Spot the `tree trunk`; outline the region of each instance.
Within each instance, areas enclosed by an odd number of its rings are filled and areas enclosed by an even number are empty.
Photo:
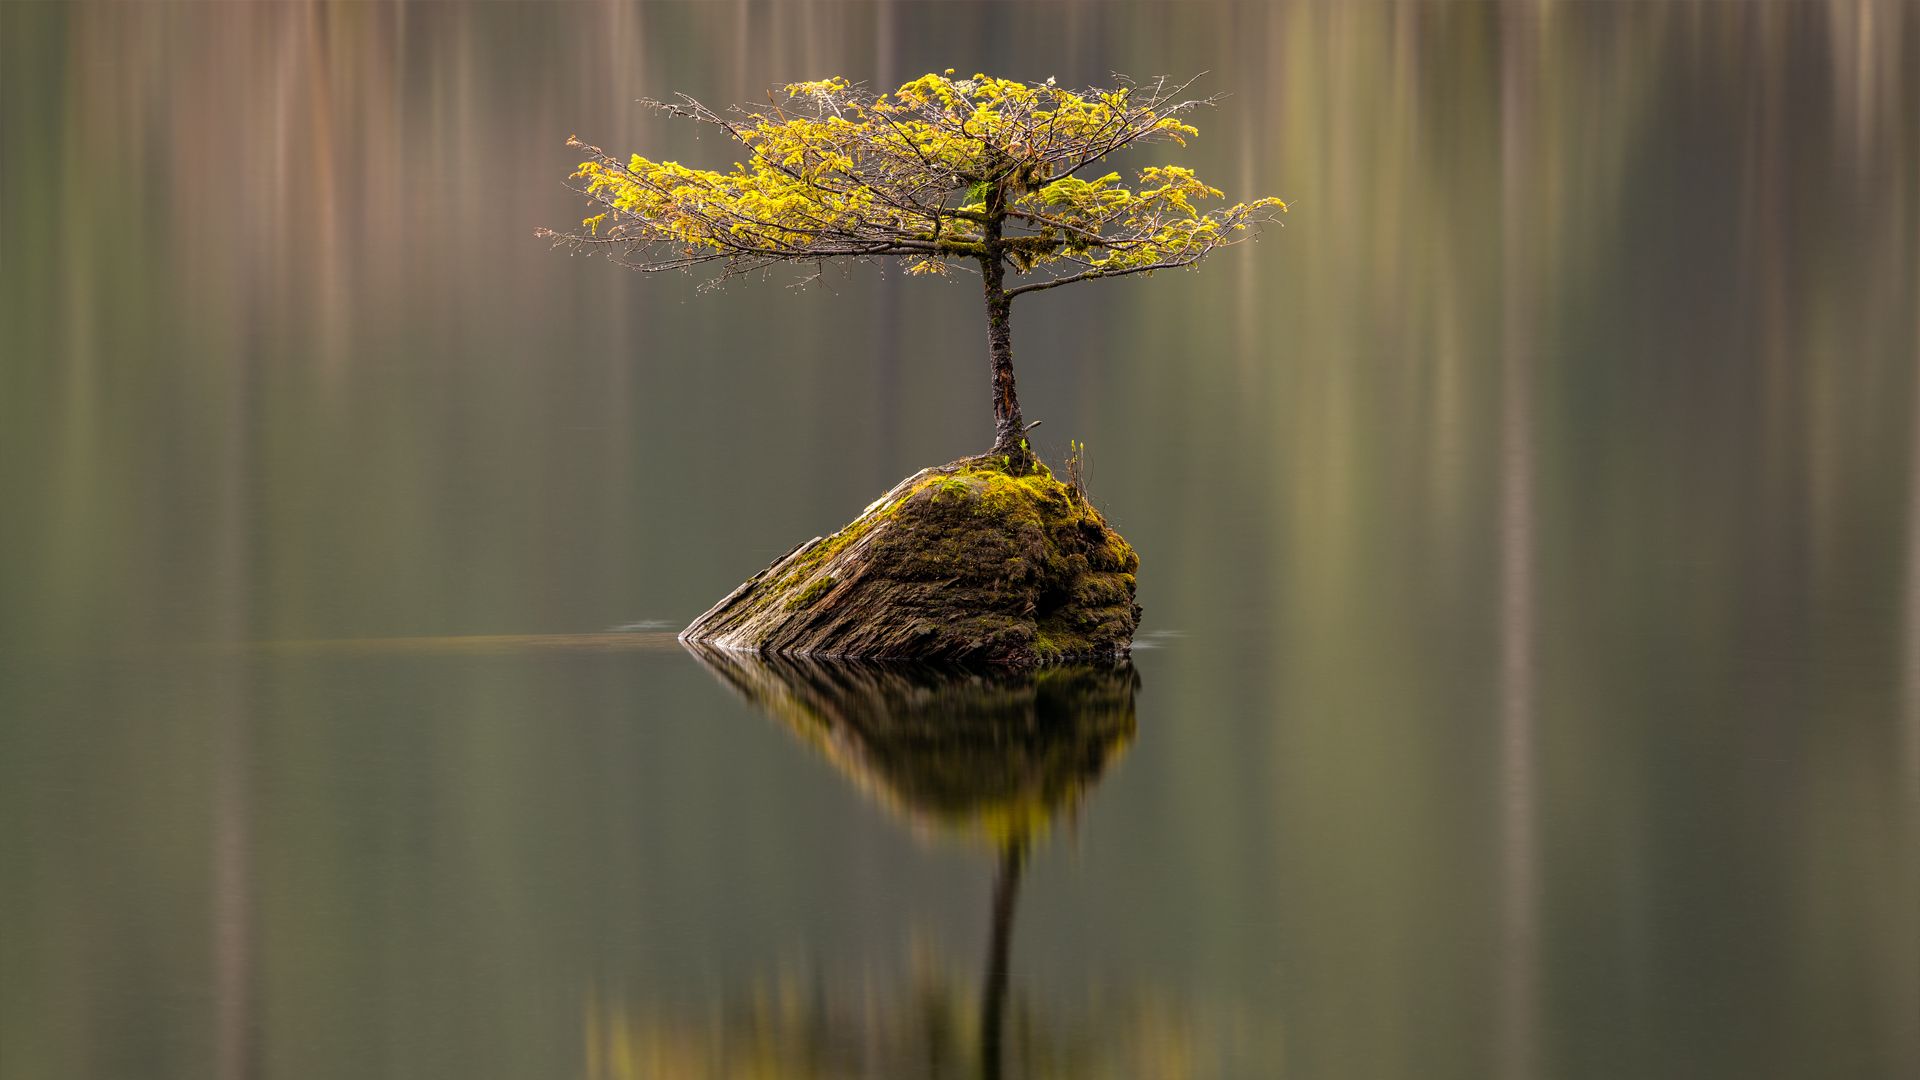
[[[993,404],[995,419],[995,438],[990,454],[1008,456],[1008,472],[1018,476],[1030,471],[1035,460],[1025,438],[1025,426],[1017,397],[1012,362],[1010,319],[1011,303],[1004,286],[1005,264],[997,250],[1002,228],[997,220],[985,227],[987,247],[993,253],[981,260],[988,320],[988,340],[993,383]]]

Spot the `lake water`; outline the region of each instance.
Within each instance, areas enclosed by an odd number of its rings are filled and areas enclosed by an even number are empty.
[[[916,1076],[1905,1078],[1920,1075],[1920,9],[1838,0],[1806,4],[380,4],[0,6],[0,1077],[15,1078]],[[566,136],[718,166],[730,152],[648,116],[633,99],[682,89],[721,103],[829,72],[885,83],[948,67],[1068,81],[1198,70],[1223,98],[1182,160],[1232,194],[1288,197],[1287,226],[1192,273],[1049,292],[1015,309],[1016,367],[1043,455],[1087,442],[1094,499],[1141,553],[1142,646],[1131,669],[1029,677],[703,660],[671,632],[795,542],[836,528],[900,476],[984,448],[992,429],[977,289],[859,268],[798,290],[782,278],[710,291],[549,250],[532,230],[579,219]]]

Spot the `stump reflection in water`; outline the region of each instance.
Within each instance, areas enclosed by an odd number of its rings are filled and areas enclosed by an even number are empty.
[[[1108,765],[1134,738],[1137,677],[1129,664],[1063,665],[1025,671],[767,657],[693,647],[694,652],[718,678],[822,753],[843,775],[917,830],[949,835],[1003,849],[1022,847],[1059,814],[1071,815]]]
[[[818,973],[787,973],[700,1020],[632,1012],[616,1003],[597,1002],[589,1019],[588,1075],[951,1076],[1098,1076],[1158,1074],[1169,1062],[1192,1062],[1195,1040],[1185,1018],[1148,995],[1116,996],[1070,1030],[1009,999],[1010,948],[1022,874],[1028,855],[1054,819],[1071,815],[1134,736],[1137,677],[1129,665],[1067,666],[1021,671],[770,658],[691,647],[715,676],[808,743],[870,797],[925,838],[989,847],[997,854],[986,959],[977,999],[965,991],[966,976],[937,959],[916,966],[909,993],[821,993]]]

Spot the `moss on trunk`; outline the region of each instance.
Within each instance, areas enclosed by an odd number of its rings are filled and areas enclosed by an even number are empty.
[[[838,533],[803,544],[740,586],[681,633],[682,641],[770,654],[994,662],[1015,665],[1127,655],[1140,612],[1134,601],[1138,557],[1084,497],[1040,465],[1012,476],[1007,459],[989,454],[922,471],[904,480]]]

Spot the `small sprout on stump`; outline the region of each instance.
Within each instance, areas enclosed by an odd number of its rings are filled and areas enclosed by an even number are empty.
[[[1089,498],[1085,480],[1086,467],[1085,462],[1085,444],[1077,440],[1070,440],[1068,453],[1063,464],[1069,486],[1085,501]]]

